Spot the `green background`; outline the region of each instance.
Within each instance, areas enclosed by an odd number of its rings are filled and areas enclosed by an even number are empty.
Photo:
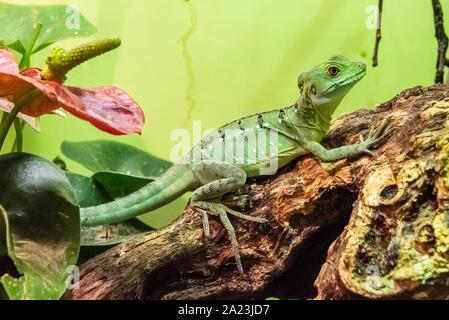
[[[245,115],[291,104],[298,96],[296,80],[299,73],[335,54],[341,54],[362,60],[370,65],[376,30],[367,28],[367,6],[378,4],[376,0],[191,0],[191,7],[183,0],[68,0],[35,1],[13,0],[14,4],[74,4],[99,29],[96,37],[117,36],[122,38],[123,44],[117,51],[82,65],[70,74],[68,84],[85,87],[114,84],[124,89],[137,100],[145,111],[147,122],[141,136],[114,137],[99,131],[89,124],[72,117],[64,119],[53,116],[42,117],[42,133],[38,135],[26,130],[25,150],[51,159],[60,154],[62,140],[79,141],[98,139],[111,139],[131,144],[169,160],[171,148],[177,143],[169,138],[174,129],[183,128],[192,131],[192,120],[200,120],[203,129],[216,127],[226,122]],[[363,107],[372,107],[390,98],[405,88],[421,85],[431,85],[434,80],[436,53],[431,2],[422,0],[386,0],[384,6],[383,37],[380,50],[380,66],[374,69],[370,66],[367,77],[349,94],[338,110],[339,114]],[[153,226],[162,226],[178,214],[189,197],[185,197],[146,219]],[[183,38],[191,27],[193,12],[195,28],[186,42],[190,60],[186,58]],[[48,49],[33,58],[32,64],[41,67]],[[189,119],[189,87],[193,85],[194,109]],[[69,169],[83,173],[87,171],[68,161]],[[444,0],[443,5],[449,21],[449,3]],[[70,47],[74,41],[61,44]],[[188,76],[190,67],[194,81]]]

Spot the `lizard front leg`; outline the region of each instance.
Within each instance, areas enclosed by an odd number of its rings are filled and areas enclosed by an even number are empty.
[[[382,134],[388,122],[385,120],[380,123],[372,126],[369,133],[367,138],[365,139],[361,136],[360,138],[361,142],[357,144],[344,146],[332,149],[327,149],[317,142],[313,141],[309,141],[303,138],[299,141],[301,145],[318,158],[323,162],[329,163],[358,156],[363,154],[367,154],[374,155],[369,149],[384,138]]]
[[[239,272],[243,275],[243,270],[237,238],[235,231],[229,219],[228,214],[246,220],[259,223],[264,223],[269,222],[265,219],[252,217],[236,211],[229,208],[220,202],[220,198],[225,194],[235,190],[244,185],[246,181],[246,175],[244,171],[237,166],[225,164],[209,163],[201,163],[192,166],[193,171],[203,185],[194,191],[191,200],[191,204],[195,210],[202,215],[204,232],[206,236],[210,236],[208,214],[218,216],[226,229],[231,242]]]

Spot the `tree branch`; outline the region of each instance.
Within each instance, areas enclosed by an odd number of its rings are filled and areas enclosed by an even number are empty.
[[[347,115],[335,121],[331,131],[324,143],[329,148],[358,142],[360,133],[366,135],[372,125],[389,118],[388,137],[375,151],[375,157],[366,156],[331,164],[322,164],[310,155],[299,158],[296,162],[285,168],[275,177],[250,181],[238,196],[229,194],[226,200],[231,204],[238,200],[235,207],[252,215],[269,219],[270,223],[266,226],[239,220],[233,221],[241,248],[245,277],[238,273],[227,235],[217,220],[211,220],[212,239],[204,239],[200,217],[188,207],[178,221],[168,228],[137,238],[113,248],[82,265],[80,287],[72,291],[67,298],[78,299],[160,299],[265,298],[273,295],[282,298],[314,298],[317,294],[320,299],[381,298],[449,298],[449,186],[447,179],[449,148],[449,91],[447,86],[440,85],[429,88],[412,88],[374,110],[361,110]]]
[[[373,67],[379,66],[378,65],[378,54],[379,50],[380,42],[382,38],[382,22],[383,4],[383,0],[379,0],[378,3],[378,23],[376,32],[375,45],[374,52],[372,60]]]
[[[448,49],[448,38],[444,26],[444,18],[442,9],[441,4],[439,0],[432,0],[432,6],[434,15],[435,35],[437,39],[438,45],[437,69],[435,79],[435,83],[444,83],[444,69],[447,64],[446,54]]]

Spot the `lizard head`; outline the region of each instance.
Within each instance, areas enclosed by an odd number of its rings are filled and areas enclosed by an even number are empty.
[[[338,55],[332,57],[325,62],[300,75],[298,79],[298,84],[301,91],[301,97],[310,101],[315,107],[324,106],[329,106],[331,110],[336,107],[353,86],[365,76],[366,72],[366,65],[362,62],[354,61],[342,56]]]

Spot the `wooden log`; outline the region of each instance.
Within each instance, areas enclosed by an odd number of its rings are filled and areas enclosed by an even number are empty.
[[[200,217],[188,206],[179,220],[169,227],[121,244],[94,258],[82,265],[80,286],[69,294],[70,299],[202,299],[263,298],[270,296],[285,298],[349,299],[354,298],[449,298],[449,181],[447,176],[449,149],[449,91],[447,86],[440,85],[428,88],[419,87],[407,90],[373,110],[360,110],[337,119],[324,143],[328,148],[357,143],[361,134],[366,135],[372,125],[385,119],[389,122],[387,138],[374,150],[374,156],[365,156],[324,165],[311,155],[302,157],[281,171],[274,177],[252,180],[236,194],[228,195],[226,200],[236,208],[254,216],[267,218],[271,223],[262,225],[235,219],[233,221],[241,248],[245,277],[238,273],[227,235],[217,220],[211,220],[212,238],[206,239],[203,234]]]

